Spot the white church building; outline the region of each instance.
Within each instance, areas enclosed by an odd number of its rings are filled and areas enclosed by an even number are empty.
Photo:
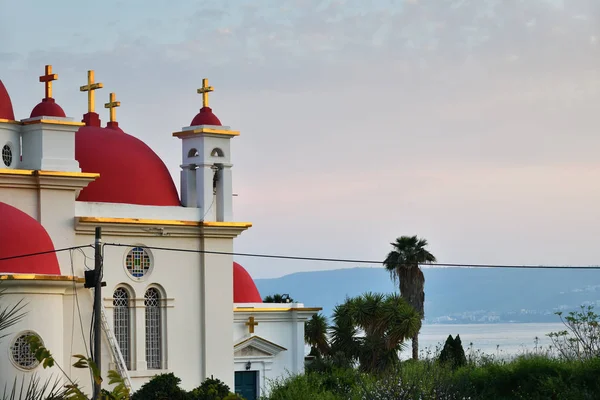
[[[14,379],[36,375],[43,379],[58,376],[57,368],[43,369],[32,356],[26,337],[37,335],[68,375],[91,393],[89,371],[71,367],[73,354],[89,354],[94,291],[84,287],[84,271],[94,269],[94,236],[96,227],[101,227],[103,272],[102,307],[102,377],[111,369],[119,371],[134,392],[156,374],[171,372],[182,380],[181,386],[189,391],[213,375],[250,400],[264,393],[269,379],[304,371],[304,322],[320,310],[298,304],[264,304],[249,273],[233,260],[234,239],[251,227],[251,223],[234,221],[232,206],[232,163],[230,143],[240,133],[222,124],[208,106],[208,93],[214,89],[203,80],[203,106],[190,124],[171,135],[181,142],[181,165],[181,178],[179,194],[166,165],[147,144],[123,131],[115,119],[115,107],[120,105],[112,92],[105,106],[111,111],[109,121],[104,127],[95,109],[95,91],[104,86],[94,81],[94,72],[89,70],[87,84],[79,89],[88,95],[88,112],[81,118],[69,118],[52,96],[52,82],[58,78],[47,65],[45,74],[39,79],[45,86],[45,96],[25,119],[16,119],[7,87],[0,81],[0,290],[4,290],[2,307],[24,300],[26,316],[0,339],[0,388],[12,385]],[[16,84],[6,84],[13,91]]]

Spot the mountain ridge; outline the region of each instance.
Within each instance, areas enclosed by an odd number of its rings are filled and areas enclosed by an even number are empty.
[[[555,312],[573,310],[584,304],[591,304],[600,308],[600,270],[524,269],[430,267],[422,269],[425,276],[425,323],[460,323],[559,322]],[[277,293],[287,293],[294,299],[307,305],[323,307],[323,314],[330,317],[336,304],[342,303],[347,296],[352,297],[368,291],[373,292],[392,293],[398,290],[390,278],[389,274],[384,268],[372,268],[357,267],[342,269],[294,273],[278,278],[254,280],[262,296]]]

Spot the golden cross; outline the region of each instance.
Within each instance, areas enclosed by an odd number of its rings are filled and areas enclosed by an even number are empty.
[[[121,105],[120,101],[116,101],[116,94],[114,93],[110,93],[109,103],[105,103],[104,107],[108,109],[110,109],[110,122],[115,122],[116,120],[116,107],[118,107]]]
[[[202,88],[197,89],[197,94],[202,94],[203,98],[203,107],[209,107],[209,99],[208,95],[210,91],[211,92],[214,91],[214,87],[208,85],[208,80],[209,79],[205,78],[202,81]]]
[[[48,98],[52,98],[52,81],[53,81],[58,79],[58,75],[52,73],[52,66],[50,65],[46,65],[45,68],[45,75],[39,77],[39,81],[45,83],[45,97]]]
[[[245,325],[249,327],[249,333],[254,333],[254,327],[258,325],[257,321],[256,323],[253,316],[251,316],[250,318],[249,316],[248,322],[245,323]]]
[[[95,100],[94,91],[98,89],[103,88],[103,83],[94,83],[94,71],[89,69],[88,74],[88,85],[80,87],[80,91],[84,92],[88,91],[88,112],[91,113],[95,112]]]

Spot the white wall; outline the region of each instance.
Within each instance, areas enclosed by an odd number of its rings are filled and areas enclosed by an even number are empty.
[[[26,317],[14,326],[5,331],[8,335],[0,340],[0,359],[0,388],[12,387],[15,377],[19,382],[24,376],[27,382],[35,373],[42,381],[52,378],[63,378],[57,368],[44,369],[40,364],[34,370],[27,370],[19,368],[13,363],[10,349],[13,342],[23,331],[32,331],[41,337],[43,343],[52,353],[57,363],[68,370],[68,364],[63,356],[66,344],[64,340],[64,324],[63,303],[64,293],[72,282],[60,282],[23,280],[2,281],[2,288],[5,292],[2,298],[2,307],[11,306],[24,299]]]
[[[304,372],[304,322],[316,312],[311,309],[304,311],[293,311],[303,309],[303,304],[287,304],[283,305],[264,303],[256,304],[236,304],[237,307],[252,306],[254,310],[250,309],[242,311],[238,309],[235,313],[234,334],[233,338],[234,345],[252,336],[257,336],[287,349],[280,352],[269,360],[258,357],[254,361],[246,357],[235,358],[235,365],[236,371],[244,371],[246,362],[251,361],[252,365],[250,369],[259,371],[260,390],[261,395],[266,394],[269,387],[269,381],[291,375],[299,374]],[[254,321],[258,323],[253,334],[249,334],[249,328],[245,325],[250,316],[254,316]],[[276,310],[279,307],[281,311]]]

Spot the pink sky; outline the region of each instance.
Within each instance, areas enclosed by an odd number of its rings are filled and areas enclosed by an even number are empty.
[[[600,264],[600,160],[600,5],[596,0],[504,2],[481,1],[443,2],[422,0],[407,3],[340,1],[307,1],[207,2],[206,7],[184,0],[172,9],[136,12],[135,2],[112,4],[121,11],[94,18],[86,25],[79,22],[90,12],[75,4],[58,6],[50,26],[17,24],[22,7],[46,4],[35,0],[16,5],[0,4],[0,76],[11,93],[18,118],[25,118],[44,92],[37,80],[45,64],[52,64],[60,77],[53,94],[69,115],[78,118],[86,108],[86,97],[77,90],[85,82],[87,69],[96,69],[96,78],[106,86],[101,101],[113,90],[123,103],[117,114],[122,128],[145,141],[165,160],[178,184],[179,141],[170,134],[189,123],[202,103],[195,91],[205,76],[215,88],[210,104],[223,123],[242,131],[234,146],[235,219],[255,224],[235,242],[236,251],[348,258],[383,259],[396,236],[417,234],[430,240],[430,249],[442,263]],[[278,276],[301,270],[338,268],[350,265],[239,258],[254,277]],[[43,12],[29,11],[28,21],[43,21]]]

